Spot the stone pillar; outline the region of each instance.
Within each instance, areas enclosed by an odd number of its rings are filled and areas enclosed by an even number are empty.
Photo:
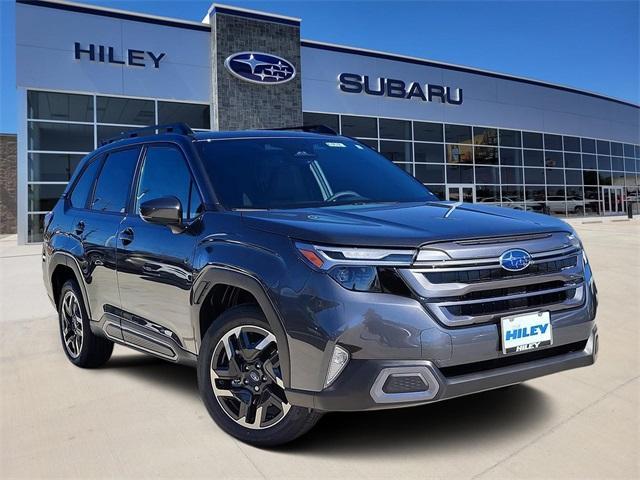
[[[16,216],[17,212],[16,208],[17,194],[17,146],[15,134],[0,134],[0,234],[12,234],[16,233],[16,228],[17,220]]]
[[[300,20],[295,18],[275,16],[261,12],[254,12],[226,7],[215,6],[210,13],[209,20],[212,32],[212,130],[228,130],[273,128],[302,125],[302,104],[300,60]],[[252,83],[233,75],[225,66],[225,61],[229,56],[241,52],[259,52],[277,56],[285,59],[296,67],[296,77],[286,83],[269,85]]]

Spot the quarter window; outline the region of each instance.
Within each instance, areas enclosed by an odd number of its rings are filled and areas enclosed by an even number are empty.
[[[102,157],[92,159],[80,176],[74,187],[70,197],[70,202],[73,208],[85,208],[97,173],[101,164]]]

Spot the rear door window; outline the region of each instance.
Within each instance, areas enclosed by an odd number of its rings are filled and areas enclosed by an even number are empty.
[[[128,201],[131,184],[139,154],[140,148],[134,148],[119,150],[108,154],[98,178],[95,189],[91,206],[93,210],[104,212],[121,213],[125,212]]]

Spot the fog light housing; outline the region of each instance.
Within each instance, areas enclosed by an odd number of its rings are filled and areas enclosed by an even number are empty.
[[[342,347],[337,344],[334,348],[327,372],[325,387],[329,387],[342,371],[348,362],[349,360],[349,353]]]

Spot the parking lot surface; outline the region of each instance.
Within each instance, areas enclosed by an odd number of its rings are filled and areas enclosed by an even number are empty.
[[[195,370],[168,363],[116,346],[111,362],[96,371],[76,368],[65,359],[57,332],[57,315],[46,296],[40,272],[40,246],[15,246],[15,236],[0,237],[0,478],[148,478],[152,477],[236,479],[377,478],[639,478],[640,373],[640,221],[574,224],[586,247],[600,293],[599,325],[600,353],[595,366],[543,377],[518,386],[420,407],[389,411],[326,415],[311,433],[290,445],[272,451],[247,446],[226,435],[211,421],[198,395]]]

